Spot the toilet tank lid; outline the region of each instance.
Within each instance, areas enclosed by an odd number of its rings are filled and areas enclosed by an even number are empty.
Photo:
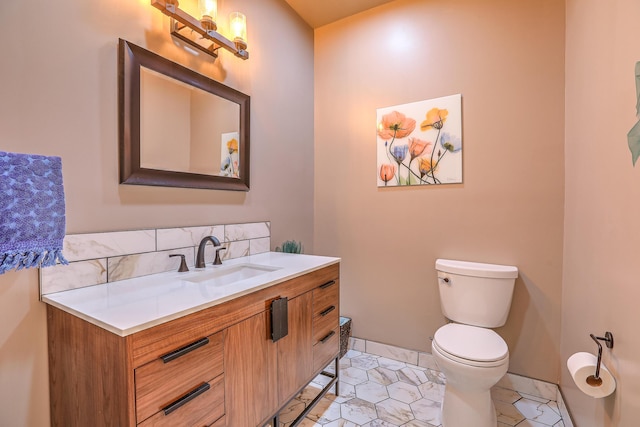
[[[446,259],[437,259],[435,265],[437,271],[468,276],[492,278],[517,278],[518,274],[518,268],[514,266],[481,263]]]

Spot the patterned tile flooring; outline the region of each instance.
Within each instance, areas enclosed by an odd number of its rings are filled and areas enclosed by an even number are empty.
[[[339,397],[330,390],[298,426],[305,427],[390,427],[394,426],[417,427],[441,427],[440,406],[446,380],[442,372],[350,349],[340,361]],[[555,401],[521,393],[505,388],[496,386],[491,390],[498,418],[498,427],[565,427],[558,406]],[[280,427],[290,427],[292,422],[321,389],[326,377],[319,376],[280,413]]]

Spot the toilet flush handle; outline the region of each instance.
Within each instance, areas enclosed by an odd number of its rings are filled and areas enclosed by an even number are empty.
[[[447,284],[450,284],[450,279],[448,277],[444,277],[443,279],[442,277],[442,281]]]

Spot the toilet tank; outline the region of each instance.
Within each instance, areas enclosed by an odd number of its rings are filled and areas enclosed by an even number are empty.
[[[506,322],[510,309],[515,282],[518,275],[518,269],[514,266],[481,263],[443,259],[437,259],[435,264],[437,272],[441,305],[443,313],[447,318],[455,322],[476,326],[491,328],[503,326]]]

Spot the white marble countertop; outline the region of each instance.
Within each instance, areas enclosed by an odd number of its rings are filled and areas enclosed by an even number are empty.
[[[305,274],[339,262],[340,258],[273,252],[227,260],[220,266],[207,265],[206,269],[181,273],[169,272],[135,278],[45,295],[42,300],[47,303],[121,336],[125,336],[169,321]],[[197,281],[205,275],[230,272],[247,265],[260,269],[259,275],[240,279],[228,284],[213,285]]]

